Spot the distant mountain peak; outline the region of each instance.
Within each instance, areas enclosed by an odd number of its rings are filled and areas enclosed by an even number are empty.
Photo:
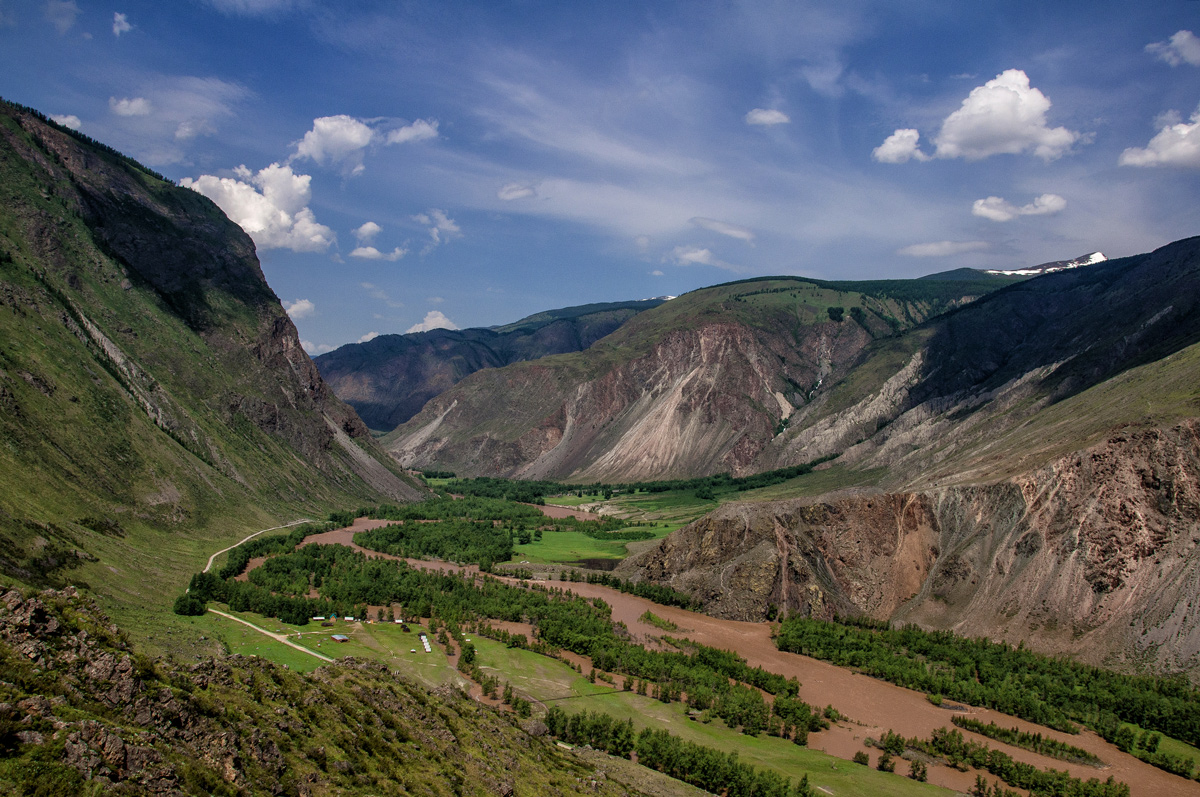
[[[1071,260],[1056,261],[1044,263],[1036,266],[1013,270],[987,270],[983,273],[992,275],[1009,276],[1038,276],[1064,270],[1097,264],[1109,259],[1101,252],[1096,251]]]

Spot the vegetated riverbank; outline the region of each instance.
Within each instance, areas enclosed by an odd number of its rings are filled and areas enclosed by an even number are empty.
[[[926,736],[950,723],[947,710],[929,704],[924,695],[798,655],[779,651],[774,645],[769,624],[728,621],[665,606],[600,585],[583,583],[549,582],[580,597],[603,599],[611,609],[611,621],[624,623],[634,639],[651,639],[662,632],[639,619],[648,611],[684,629],[679,636],[704,645],[735,651],[751,665],[801,681],[800,698],[816,706],[832,704],[840,714],[851,719],[810,737],[810,745],[847,759],[862,749],[866,737],[880,738],[888,729],[910,736]],[[1077,736],[1061,734],[985,709],[971,709],[971,717],[1063,739],[1104,759],[1111,764],[1099,774],[1129,783],[1135,795],[1183,795],[1196,793],[1195,785],[1149,766],[1117,750],[1087,731]],[[1095,768],[1062,763],[1027,751],[998,744],[1013,760],[1067,771],[1084,780],[1097,776]],[[359,518],[354,527],[329,532],[306,539],[306,544],[347,544],[371,557],[381,556],[352,545],[353,532],[374,522]],[[967,791],[973,783],[973,776],[945,767],[930,768],[929,782]],[[411,567],[476,575],[478,568],[447,563],[405,560]],[[897,770],[904,772],[907,764],[901,763]],[[506,583],[521,583],[514,580],[501,579]]]

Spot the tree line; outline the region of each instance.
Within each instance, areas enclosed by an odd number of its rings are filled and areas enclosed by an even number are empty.
[[[825,621],[796,617],[783,621],[775,640],[780,649],[823,659],[917,690],[991,708],[1060,730],[1077,733],[1076,722],[1091,726],[1107,738],[1116,733],[1120,722],[1127,722],[1195,744],[1200,743],[1200,693],[1182,677],[1161,678],[1121,674],[1059,658],[1051,658],[1009,644],[959,637],[949,632],[924,631],[912,625],[894,629],[872,621]]]

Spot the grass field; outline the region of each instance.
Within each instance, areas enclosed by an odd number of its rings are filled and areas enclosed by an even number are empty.
[[[596,539],[580,532],[568,531],[545,531],[541,540],[534,540],[529,545],[514,545],[514,557],[512,561],[520,563],[526,562],[538,564],[549,563],[571,564],[584,559],[622,559],[629,555],[628,545],[631,541]],[[660,526],[642,529],[655,533],[655,540],[664,537],[677,527]]]
[[[1200,765],[1200,750],[1182,741],[1160,734],[1161,738],[1159,745],[1160,751],[1184,758],[1190,758]],[[1140,736],[1143,732],[1142,727],[1129,723],[1122,723],[1123,727],[1130,727]]]

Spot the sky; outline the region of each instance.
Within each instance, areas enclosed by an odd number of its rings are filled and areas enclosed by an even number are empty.
[[[1102,251],[1112,258],[1144,252],[1200,232],[1200,0],[1155,2],[790,2],[457,0],[375,2],[299,0],[0,0],[0,96],[44,112],[214,200],[253,237],[268,281],[289,311],[311,355],[387,333],[505,324],[550,308],[669,295],[747,277],[792,274],[831,280],[909,278],[956,268],[1010,269]]]

